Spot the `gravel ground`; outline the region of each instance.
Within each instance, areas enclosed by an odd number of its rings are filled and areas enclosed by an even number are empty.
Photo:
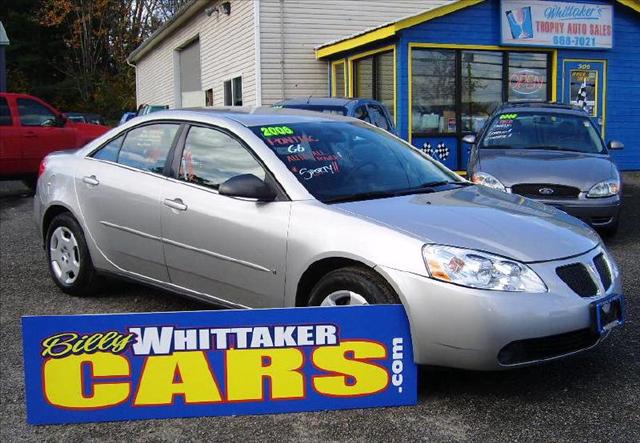
[[[204,305],[140,286],[122,283],[112,283],[101,297],[85,299],[71,298],[60,292],[48,276],[44,257],[32,219],[32,201],[17,182],[0,182],[0,309],[1,428],[0,441],[92,441],[101,440],[134,441],[180,441],[203,440],[237,441],[274,440],[298,441],[302,440],[325,441],[349,440],[372,441],[426,440],[523,441],[637,441],[640,430],[640,307],[640,227],[640,174],[625,175],[623,224],[617,237],[606,241],[622,268],[628,309],[626,327],[616,332],[598,348],[570,359],[541,366],[500,373],[486,373],[439,369],[422,369],[420,377],[419,402],[415,407],[390,408],[258,416],[162,420],[59,426],[32,426],[26,425],[20,316],[25,315],[191,310],[209,308]]]

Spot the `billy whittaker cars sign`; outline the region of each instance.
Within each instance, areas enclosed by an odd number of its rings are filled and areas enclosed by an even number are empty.
[[[97,315],[22,317],[28,423],[47,424],[205,416],[276,413],[416,404],[417,378],[407,317],[401,305],[376,306],[156,313]]]

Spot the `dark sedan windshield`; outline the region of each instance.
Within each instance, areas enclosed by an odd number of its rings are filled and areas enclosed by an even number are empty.
[[[422,192],[435,192],[445,186],[467,184],[458,176],[382,130],[372,128],[362,123],[352,122],[314,122],[252,127],[251,128],[278,157],[314,197],[323,202],[332,202],[367,199]]]
[[[526,112],[524,113],[504,113],[498,116],[492,123],[482,141],[481,148],[506,149],[540,149],[570,151],[589,153],[601,153],[605,150],[603,144],[594,126],[588,117],[579,115],[545,112]]]
[[[294,105],[283,105],[282,107],[286,108],[290,108],[306,110],[317,112],[346,116],[347,114],[347,108],[343,106],[328,106],[309,104],[296,104]]]

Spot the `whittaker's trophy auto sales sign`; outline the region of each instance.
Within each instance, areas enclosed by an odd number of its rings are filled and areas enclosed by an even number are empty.
[[[415,404],[417,399],[417,378],[407,317],[401,305],[376,306],[212,311],[132,314],[23,317],[23,335],[28,423],[51,424],[140,419],[275,413]]]
[[[580,49],[611,49],[613,42],[613,6],[599,3],[574,3],[555,1],[502,0],[501,5],[501,41],[503,45],[520,46],[558,47]]]

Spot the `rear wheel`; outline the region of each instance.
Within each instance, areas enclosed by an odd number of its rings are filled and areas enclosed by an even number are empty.
[[[309,306],[335,306],[381,304],[399,304],[400,300],[395,292],[384,279],[374,272],[363,267],[352,266],[331,271],[326,275],[315,285],[311,291],[308,303]]]
[[[52,221],[47,232],[47,254],[50,273],[55,283],[66,293],[76,296],[94,295],[97,284],[98,276],[93,266],[82,229],[73,216],[68,213],[63,213],[56,216]]]

